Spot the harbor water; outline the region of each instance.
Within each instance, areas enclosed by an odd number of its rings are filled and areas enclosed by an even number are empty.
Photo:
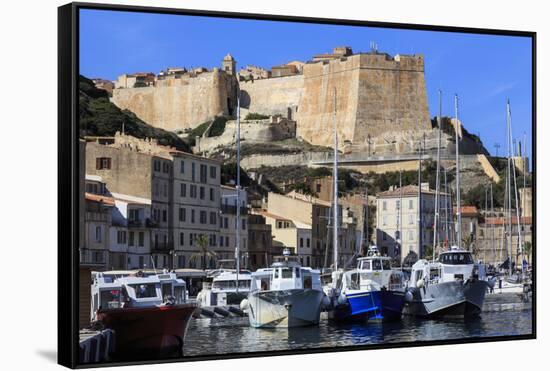
[[[322,313],[320,326],[285,329],[264,329],[250,328],[246,317],[213,318],[194,319],[190,324],[185,343],[183,356],[220,355],[231,353],[323,348],[331,347],[376,344],[386,344],[406,342],[476,338],[483,337],[527,335],[532,333],[532,302],[524,302],[516,295],[503,295],[488,295],[480,317],[472,318],[419,319],[405,316],[399,321],[389,323],[373,322],[353,324],[335,324],[327,321],[326,313]]]

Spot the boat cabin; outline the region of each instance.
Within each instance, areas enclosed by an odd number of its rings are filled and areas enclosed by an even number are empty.
[[[360,286],[368,285],[372,285],[372,281],[381,287],[391,290],[402,290],[405,286],[405,280],[403,272],[400,271],[391,267],[391,258],[377,254],[374,254],[369,256],[358,259],[358,264],[357,273],[360,279]]]
[[[133,275],[120,276],[106,275],[95,272],[91,292],[92,299],[91,316],[92,321],[97,320],[96,315],[98,310],[113,310],[125,308],[131,308],[150,307],[167,305],[182,304],[186,302],[187,298],[186,286],[184,281],[176,278],[176,274],[166,272],[156,275],[149,276]]]
[[[469,251],[453,246],[450,250],[440,253],[438,260],[441,267],[441,276],[444,281],[452,280],[452,279],[465,281],[473,277],[476,278],[484,279],[486,275],[484,264],[479,264],[475,263],[472,255]]]
[[[294,261],[286,261],[284,262],[274,262],[271,268],[262,268],[252,274],[252,280],[251,291],[274,291],[298,289],[309,289],[322,290],[322,288],[319,271],[307,267],[301,267],[300,264]]]
[[[201,292],[196,296],[201,306],[206,307],[216,306],[237,305],[245,298],[250,290],[251,282],[251,272],[241,270],[238,276],[235,270],[224,270],[219,272],[212,278],[212,282],[203,282],[203,286]]]

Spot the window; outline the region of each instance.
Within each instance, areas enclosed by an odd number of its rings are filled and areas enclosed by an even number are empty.
[[[414,216],[411,214],[409,214],[408,217],[408,224],[410,225],[414,224]]]
[[[111,169],[111,158],[105,157],[99,157],[101,158],[96,158],[96,169],[99,170],[107,169]]]
[[[217,216],[216,212],[210,212],[210,224],[215,225],[217,224]]]
[[[303,238],[300,238],[299,245],[302,249],[303,246]]]
[[[200,167],[200,182],[203,183],[207,183],[207,165],[201,164]]]
[[[195,223],[195,210],[193,209],[191,209],[191,223]]]
[[[242,219],[241,226],[242,224],[242,230],[245,230],[246,228],[246,223],[247,219]]]
[[[321,184],[316,184],[316,193],[320,193],[321,191]]]
[[[189,245],[192,246],[193,246],[194,236],[193,232],[192,234],[191,232],[189,235]]]
[[[130,231],[128,237],[128,245],[130,246],[134,246],[134,232],[132,231]]]
[[[96,226],[95,231],[95,241],[97,242],[101,242],[102,240],[102,230],[101,226]]]
[[[185,183],[181,183],[180,186],[180,197],[186,197],[186,195],[187,191],[186,193],[187,188]]]
[[[200,223],[202,224],[206,224],[207,222],[207,212],[205,210],[201,210],[200,213]]]
[[[223,236],[220,236],[219,239],[219,245],[222,246],[223,246],[223,240],[224,242]]]
[[[163,172],[165,173],[169,173],[170,169],[170,167],[168,163],[163,163]]]
[[[139,256],[139,268],[143,268],[144,266],[144,258],[143,256]]]
[[[210,166],[210,178],[215,179],[217,176],[217,170],[215,166]]]
[[[132,221],[138,221],[139,219],[139,210],[137,209],[130,209],[129,212],[129,220]]]
[[[382,203],[382,210],[386,211],[387,209],[387,203],[388,202],[384,201]]]
[[[413,200],[409,200],[409,210],[412,210],[413,208]]]
[[[168,195],[168,186],[165,182],[163,185],[163,194],[166,198]]]
[[[386,232],[382,232],[382,238],[385,242],[387,238],[387,236]]]
[[[396,200],[396,210],[399,210],[400,208],[400,200]]]
[[[184,244],[184,233],[182,232],[180,232],[180,236],[179,241],[180,246],[183,246]]]
[[[154,160],[153,165],[154,172],[155,171],[160,171],[160,161],[156,160]]]
[[[117,231],[117,243],[120,244],[126,244],[126,231]]]
[[[409,240],[413,240],[414,239],[413,232],[414,231],[410,230],[408,232],[408,238]]]
[[[215,199],[214,194],[215,196],[214,192],[214,189],[212,188],[210,188],[210,201],[214,201],[214,197]]]
[[[281,274],[282,278],[285,279],[292,278],[292,268],[282,268],[281,271],[282,271]]]
[[[192,198],[196,198],[197,196],[197,190],[196,185],[190,185],[190,197]]]
[[[310,246],[310,238],[307,238],[306,241],[306,247],[309,248]],[[309,266],[309,263],[308,264]]]
[[[383,215],[385,216],[382,216],[382,225],[385,226],[387,225],[387,216]]]
[[[139,247],[143,247],[144,245],[144,232],[139,232],[138,237],[138,245]]]
[[[195,182],[196,165],[193,161],[192,164],[192,181]]]
[[[202,185],[200,188],[200,199],[203,200],[205,199],[205,189]]]
[[[185,257],[184,255],[180,255],[179,257],[178,255],[178,265],[180,268],[184,268],[185,266]]]
[[[225,217],[224,220],[224,228],[227,229],[228,227],[228,217]]]
[[[180,165],[180,173],[183,174],[185,173],[185,164],[184,160],[181,160]]]
[[[167,221],[167,210],[162,210],[162,221],[165,222]]]
[[[229,247],[229,238],[227,235],[225,238],[225,246],[228,247]]]
[[[185,222],[186,220],[186,209],[184,208],[179,208],[179,221],[181,222]]]

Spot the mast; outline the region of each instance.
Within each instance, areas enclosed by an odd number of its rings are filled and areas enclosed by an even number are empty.
[[[508,153],[507,164],[507,178],[506,187],[507,207],[507,227],[508,227],[506,243],[507,245],[507,251],[509,262],[509,276],[512,276],[512,215],[511,192],[511,149],[511,135],[510,133],[511,129],[510,122],[511,116],[509,100],[507,102],[507,116],[506,114],[507,122],[507,149]]]
[[[336,89],[334,89],[334,102],[333,125],[334,137],[333,160],[333,218],[333,242],[334,264],[334,270],[336,271],[338,268],[338,141],[337,132],[336,117],[337,107],[336,109],[337,102]]]
[[[496,260],[495,240],[494,220],[493,218],[493,222],[491,226],[492,237],[491,240],[494,257]],[[494,213],[493,192],[493,190],[492,183],[490,183],[490,201],[491,215],[494,219],[495,214]]]
[[[521,228],[520,214],[520,210],[518,198],[517,181],[516,170],[516,166],[515,159],[512,159],[513,163],[512,170],[513,170],[514,190],[514,197],[516,213],[518,233],[518,247],[521,253],[521,268],[523,274],[523,262],[524,258],[523,249],[522,233]],[[511,113],[509,101],[508,102],[509,129],[510,140],[512,140],[512,130]],[[512,228],[510,231],[512,232]]]
[[[419,258],[422,258],[422,202],[422,195],[421,197],[422,191],[421,182],[422,152],[422,143],[423,142],[419,141],[419,145],[418,168],[418,246]]]
[[[449,196],[447,184],[447,171],[444,167],[444,186],[445,200],[444,205],[445,203],[445,241],[447,245],[449,242],[449,218],[448,213],[449,205]]]
[[[438,239],[438,223],[440,207],[439,202],[439,187],[440,157],[441,135],[441,102],[442,92],[443,91],[439,90],[439,112],[437,120],[438,120],[438,134],[437,151],[436,174],[436,181],[435,188],[436,186],[435,203],[434,228],[433,244],[432,261],[435,261],[435,252],[437,247]]]
[[[239,281],[238,283],[240,268],[240,221],[241,223],[240,216],[240,98],[237,94],[237,130],[236,135],[237,137],[236,141],[237,153],[237,168],[236,191],[236,245],[235,251],[236,269],[236,291],[238,294],[239,288]]]
[[[368,184],[365,188],[365,198],[366,202],[365,213],[364,231],[365,245],[368,250],[369,242],[369,218],[368,199]]]
[[[459,247],[462,242],[461,219],[461,209],[460,186],[460,174],[459,151],[459,129],[458,106],[458,97],[455,93],[455,116],[456,120],[455,129],[455,135],[456,139],[455,146],[456,172],[456,182],[457,214],[457,244]]]
[[[402,260],[402,243],[403,239],[402,232],[402,227],[403,223],[402,218],[403,201],[402,196],[402,172],[400,169],[399,176],[399,190],[400,188],[399,197],[399,206],[400,204],[399,211],[399,224],[398,228],[399,234],[399,242],[398,240],[399,248],[399,255],[400,263]]]

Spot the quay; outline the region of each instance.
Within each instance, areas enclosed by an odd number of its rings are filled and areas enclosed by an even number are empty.
[[[115,334],[113,330],[108,329],[97,331],[87,329],[79,331],[79,363],[92,363],[108,361],[110,355],[114,353],[115,349]]]

